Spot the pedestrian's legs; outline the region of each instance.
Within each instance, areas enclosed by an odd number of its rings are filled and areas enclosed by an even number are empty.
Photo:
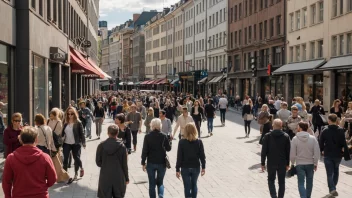
[[[305,165],[297,165],[296,168],[297,172],[298,184],[298,188],[300,195],[301,198],[307,198],[307,192],[305,186],[305,180],[306,174]],[[308,186],[308,177],[307,179],[307,188]]]
[[[86,137],[91,137],[91,127],[92,121],[90,117],[87,121],[86,125],[86,129],[87,133],[86,132]]]
[[[136,147],[137,143],[137,138],[138,130],[136,131],[132,131],[133,142],[133,146]]]
[[[75,175],[77,175],[79,168],[83,169],[83,167],[82,162],[80,158],[81,152],[81,145],[79,144],[75,144],[71,146],[72,148],[72,152],[73,158],[75,162],[74,161],[75,171]]]
[[[306,192],[307,198],[311,198],[312,191],[313,185],[314,168],[314,167],[313,163],[312,165],[305,165],[306,173]]]
[[[341,158],[337,158],[333,160],[334,162],[334,173],[333,180],[335,185],[335,189],[338,183],[339,175],[339,167],[341,162]]]
[[[63,166],[64,170],[68,171],[67,170],[69,157],[71,149],[71,146],[68,144],[64,143],[63,146],[63,157],[64,155]]]
[[[96,118],[95,120],[96,130],[96,136],[100,136],[100,132],[99,134],[100,128],[99,129],[100,125],[100,118]]]
[[[68,168],[71,168],[72,160],[72,151],[69,152],[68,164]],[[72,150],[72,149],[71,148],[71,150]]]
[[[324,157],[324,162],[326,170],[327,177],[327,181],[329,189],[329,193],[330,192],[334,190],[336,190],[336,186],[333,177],[334,179],[334,173],[335,165],[334,160],[327,157]]]
[[[149,197],[152,198],[156,198],[156,189],[155,191],[156,183],[156,176],[155,178],[156,169],[154,168],[154,164],[152,164],[148,163],[146,168],[148,176],[149,184]]]
[[[210,118],[207,118],[207,125],[208,133],[211,133],[210,125],[211,123],[210,122]]]
[[[197,196],[198,189],[197,186],[197,182],[200,172],[200,168],[192,168],[191,175],[191,190],[192,198],[196,198]]]
[[[277,169],[276,167],[267,167],[268,177],[268,183],[270,194],[272,198],[277,198],[277,194],[275,186],[275,182]]]
[[[250,134],[251,128],[251,120],[248,120],[247,122],[248,132],[248,136]]]
[[[196,129],[197,127],[198,134],[199,139],[200,137],[200,122],[201,122],[197,117],[195,120],[194,118]]]
[[[208,118],[208,122],[210,131],[212,134],[213,130],[213,124],[214,118]]]
[[[278,198],[284,198],[285,190],[285,184],[286,170],[286,166],[284,165],[280,165],[278,168],[278,179],[279,187],[278,194]]]
[[[226,109],[220,109],[220,115],[221,123],[224,124],[225,122],[225,117]]]
[[[192,196],[191,191],[191,181],[190,168],[182,168],[181,171],[182,178],[184,186],[184,194],[186,198],[187,198]]]
[[[164,164],[158,164],[157,173],[157,175],[156,184],[158,188],[158,192],[159,198],[163,198],[164,196],[164,189],[163,180],[166,172],[166,168]]]
[[[99,138],[102,132],[102,129],[103,119],[102,117],[99,121]]]

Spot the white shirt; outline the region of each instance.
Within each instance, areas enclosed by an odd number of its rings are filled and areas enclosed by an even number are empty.
[[[65,143],[68,144],[75,144],[75,141],[73,131],[73,124],[71,125],[72,124],[68,124],[65,129]]]
[[[228,104],[228,100],[224,97],[222,98],[220,98],[219,101],[219,108],[222,109],[226,109]]]
[[[37,127],[38,136],[38,140],[37,145],[41,146],[45,146],[48,149],[54,151],[56,151],[52,134],[52,131],[50,127],[42,125],[42,126]]]
[[[280,110],[282,101],[280,100],[276,100],[274,104],[275,108],[275,109]]]
[[[181,135],[183,134],[185,126],[186,126],[186,124],[194,122],[193,118],[190,116],[184,117],[186,116],[180,115],[178,118],[177,123],[176,121],[176,125],[174,131],[174,135],[178,129],[179,126],[181,130]]]

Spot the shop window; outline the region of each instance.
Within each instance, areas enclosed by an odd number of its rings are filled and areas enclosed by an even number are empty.
[[[310,97],[313,101],[313,75],[304,75],[304,101],[308,101]]]
[[[323,84],[323,75],[315,75],[315,83],[314,81],[315,87],[315,95],[314,99],[316,99],[320,100],[322,105],[323,105],[323,89],[324,91]]]
[[[321,41],[318,41],[318,58],[322,58],[323,56],[323,40],[319,40]]]
[[[294,75],[294,95],[293,95],[294,97],[298,96],[302,96],[302,75]]]
[[[350,34],[347,34],[347,44],[346,42],[347,48],[346,53],[349,54],[351,54],[352,52],[352,33],[348,33]]]
[[[332,39],[332,54],[331,52],[332,56],[337,56],[337,36],[333,36]]]
[[[350,73],[338,73],[336,79],[337,86],[337,90],[336,97],[342,101],[343,102],[343,106],[345,109],[346,110],[348,102],[351,102],[352,100],[352,74]]]
[[[339,51],[339,55],[343,55],[344,53],[344,35],[340,35],[339,38],[339,45],[340,43]]]
[[[8,51],[8,47],[4,45],[0,44],[0,102],[7,104],[9,103],[9,75],[8,71],[9,71]],[[7,124],[8,112],[8,106],[10,105],[6,105],[1,108],[2,115],[3,114],[4,122],[5,126]]]
[[[45,106],[47,98],[46,95],[46,85],[45,78],[46,74],[45,69],[45,59],[41,57],[34,55],[33,56],[33,98],[34,98],[33,102],[34,112],[33,110],[34,115],[39,114],[43,114],[45,117],[47,114],[46,108]]]

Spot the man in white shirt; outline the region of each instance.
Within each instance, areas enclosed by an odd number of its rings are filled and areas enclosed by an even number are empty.
[[[176,132],[180,126],[180,128],[181,132],[179,136],[180,140],[183,135],[185,126],[186,126],[186,124],[194,122],[193,118],[192,117],[188,115],[188,111],[186,106],[185,106],[182,108],[183,114],[178,117],[175,128],[174,127],[174,131],[173,134],[171,138],[175,137]]]
[[[219,104],[218,104],[220,111],[220,117],[222,125],[223,126],[225,126],[225,115],[228,109],[228,101],[224,95],[223,94],[219,100]]]
[[[279,97],[277,97],[275,102],[274,105],[274,106],[276,110],[280,110],[281,108],[281,104],[282,102]]]
[[[165,110],[161,110],[159,113],[159,117],[161,121],[162,125],[161,129],[161,133],[163,133],[169,137],[167,138],[171,138],[172,130],[172,125],[170,119],[166,118],[166,112]]]

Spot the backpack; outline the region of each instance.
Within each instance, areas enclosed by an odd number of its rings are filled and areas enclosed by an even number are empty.
[[[55,132],[55,130],[57,126],[58,122],[57,122],[53,130],[52,129],[52,134],[55,147],[58,148],[62,146],[63,144],[63,139],[59,134],[58,136]],[[47,122],[47,126],[49,124],[50,120],[48,120]]]

